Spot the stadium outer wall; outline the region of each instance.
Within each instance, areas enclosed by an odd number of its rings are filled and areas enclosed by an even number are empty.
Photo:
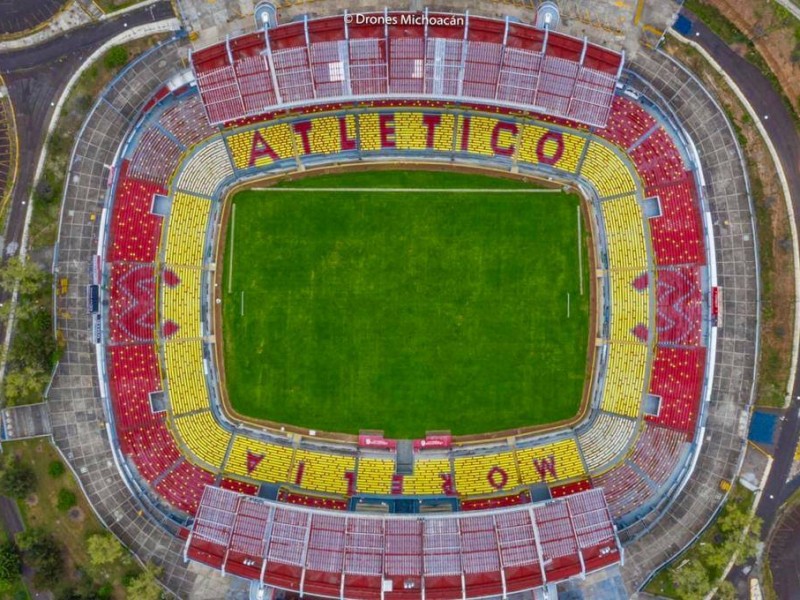
[[[93,505],[106,523],[110,523],[112,529],[139,554],[150,555],[144,538],[126,533],[127,528],[119,526],[126,521],[124,514],[117,518],[116,512],[129,506],[133,509],[137,504],[121,504],[107,493],[114,480],[121,479],[115,470],[101,467],[110,450],[103,435],[97,438],[97,418],[102,412],[97,412],[88,420],[78,417],[77,412],[87,400],[96,402],[97,395],[92,390],[93,385],[85,386],[95,378],[80,380],[82,365],[91,364],[91,354],[81,350],[85,328],[80,327],[81,322],[88,327],[88,319],[79,317],[78,322],[64,328],[68,346],[64,359],[56,375],[49,400],[54,416],[54,439],[75,469]],[[69,274],[74,281],[80,282],[86,278],[83,259],[77,259],[82,250],[87,261],[92,254],[91,247],[81,246],[90,240],[83,233],[71,234],[72,223],[62,223],[58,255],[55,262],[60,274]],[[82,210],[83,214],[98,212],[101,205],[88,197],[74,194],[76,185],[71,180],[65,193],[65,208]],[[78,314],[84,300],[76,290],[81,290],[81,285],[74,285],[68,297],[59,300],[59,308],[71,308]],[[187,581],[181,577],[182,584],[174,578],[182,568],[170,566],[165,575],[173,589],[183,589]],[[73,164],[74,173],[81,173],[92,165]],[[105,472],[103,479],[111,483],[99,487],[97,479],[101,472]],[[97,111],[103,112],[98,103],[89,120],[102,117]],[[84,399],[78,407],[73,400]],[[95,404],[96,409],[102,410],[100,405]],[[75,394],[69,394],[68,390],[74,390]],[[98,183],[102,187],[102,177]],[[113,147],[111,142],[106,148]]]

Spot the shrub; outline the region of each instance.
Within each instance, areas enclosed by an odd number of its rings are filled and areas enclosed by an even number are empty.
[[[128,50],[122,46],[114,46],[104,55],[104,63],[107,69],[115,69],[124,66],[128,61]]]
[[[58,493],[57,502],[57,507],[59,511],[66,512],[77,504],[77,498],[75,494],[71,491],[64,488],[61,488]]]
[[[64,464],[59,460],[54,460],[49,463],[48,470],[48,474],[54,479],[59,477],[64,474],[66,470]]]

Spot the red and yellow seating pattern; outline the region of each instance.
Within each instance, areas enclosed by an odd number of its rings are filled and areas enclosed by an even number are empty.
[[[636,286],[633,282],[654,268],[647,249],[649,238],[640,204],[641,184],[630,160],[617,147],[584,131],[572,130],[564,125],[494,114],[456,113],[430,107],[423,109],[365,110],[356,114],[305,114],[296,118],[235,128],[198,143],[182,172],[171,181],[172,207],[163,249],[165,263],[180,285],[165,285],[160,320],[164,328],[163,367],[170,406],[168,424],[187,460],[232,482],[283,483],[305,491],[346,497],[354,494],[457,495],[464,497],[509,493],[521,486],[543,483],[558,489],[584,485],[625,447],[641,421],[640,410],[649,353],[648,338],[650,285]],[[597,213],[607,240],[609,277],[612,302],[608,370],[601,408],[606,414],[599,429],[535,445],[525,439],[499,448],[480,446],[455,450],[450,454],[422,452],[416,457],[413,475],[397,476],[393,455],[360,455],[346,444],[341,451],[307,447],[295,436],[272,442],[248,434],[246,429],[231,432],[221,426],[212,412],[202,364],[199,287],[211,202],[210,197],[222,181],[238,171],[251,173],[280,161],[301,163],[305,157],[336,155],[350,151],[424,153],[484,157],[540,167],[566,179],[579,177],[591,184],[600,200]],[[666,415],[673,403],[689,401],[683,393],[663,392],[667,425],[689,429],[692,418]],[[666,366],[659,369],[659,386],[669,388],[674,377]],[[189,492],[181,505],[191,507],[194,498]],[[663,359],[662,366],[681,361]],[[603,444],[611,435],[615,444]]]

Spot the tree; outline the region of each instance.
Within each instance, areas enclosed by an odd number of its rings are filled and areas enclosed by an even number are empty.
[[[36,476],[34,471],[27,465],[22,462],[17,457],[13,456],[6,460],[5,466],[0,474],[0,493],[16,499],[22,499],[32,492],[36,484]]]
[[[9,360],[20,365],[37,367],[48,373],[54,365],[57,348],[52,329],[52,320],[49,310],[38,301],[31,300],[17,304],[17,324],[9,356]],[[4,308],[10,304],[5,303]]]
[[[718,543],[712,543],[708,542],[702,543],[698,546],[698,552],[700,559],[705,566],[711,570],[721,572],[729,562],[735,549],[735,544],[726,539]]]
[[[77,504],[77,498],[75,494],[71,491],[64,488],[61,488],[58,493],[57,500],[57,506],[58,510],[62,512],[66,512]]]
[[[748,533],[739,544],[739,553],[737,557],[736,564],[740,566],[752,559],[756,557],[760,540],[760,536],[763,523],[762,519],[758,517],[754,517],[750,523],[750,528]]]
[[[47,280],[47,274],[34,262],[29,260],[25,261],[16,256],[8,260],[6,264],[0,269],[0,288],[5,291],[10,293],[14,288],[16,283],[19,282],[19,292],[23,295],[33,295],[39,292]]]
[[[122,46],[114,46],[104,55],[104,63],[107,69],[116,69],[125,65],[128,61],[128,52],[126,48]]]
[[[31,528],[17,535],[18,546],[24,553],[25,561],[36,570],[35,580],[40,586],[47,587],[59,582],[63,571],[63,563],[60,548],[55,540],[45,530],[38,528]]]
[[[148,563],[142,573],[136,577],[132,579],[126,587],[127,596],[139,600],[159,600],[162,596],[162,590],[156,578],[160,573],[160,569]]]
[[[695,560],[690,560],[682,568],[672,570],[672,582],[676,589],[679,598],[686,600],[694,600],[697,598],[701,598],[710,590],[711,586],[708,573],[702,562]]]
[[[38,367],[28,366],[8,371],[5,379],[3,392],[6,401],[9,406],[34,403],[42,400],[43,387],[47,384],[48,375]]]
[[[0,582],[10,583],[16,580],[20,576],[22,564],[20,553],[18,548],[11,540],[0,545]]]
[[[87,550],[89,557],[91,567],[101,567],[118,562],[122,558],[124,553],[124,549],[117,539],[110,534],[97,534],[88,538],[87,543]]]
[[[726,537],[740,535],[746,528],[750,520],[750,516],[745,509],[735,502],[728,502],[725,507],[723,513],[718,522],[718,528]]]

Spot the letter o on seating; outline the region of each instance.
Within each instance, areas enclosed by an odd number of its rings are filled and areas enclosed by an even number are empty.
[[[494,466],[487,472],[487,479],[490,485],[495,489],[500,490],[504,488],[508,480],[508,475],[505,470],[498,466]]]
[[[536,147],[536,153],[538,162],[549,165],[554,165],[562,158],[564,151],[564,147],[563,136],[560,132],[554,131],[547,131],[540,139]],[[549,141],[555,142],[556,146],[555,151],[551,153],[546,153],[546,146]]]

